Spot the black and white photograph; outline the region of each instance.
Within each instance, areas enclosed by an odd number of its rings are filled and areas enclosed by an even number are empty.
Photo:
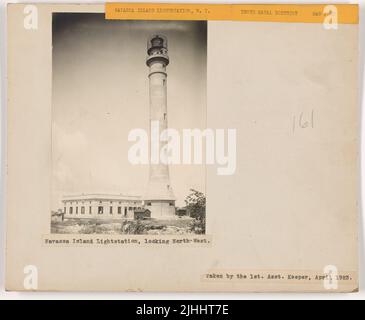
[[[169,139],[158,141],[154,146],[156,129],[157,137],[170,128],[178,135],[186,128],[204,128],[206,119],[206,61],[207,21],[106,21],[101,13],[53,13],[52,29],[52,168],[53,172],[51,226],[51,233],[91,234],[205,234],[205,170],[203,165],[176,164],[153,159],[155,154],[159,156],[167,145]]]

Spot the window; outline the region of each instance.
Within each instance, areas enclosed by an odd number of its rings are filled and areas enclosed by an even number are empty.
[[[72,214],[73,212],[73,207],[70,207],[69,210],[69,214]]]
[[[117,209],[118,214],[121,214],[121,207],[119,205]]]
[[[85,214],[85,208],[83,205],[81,208],[81,214]]]
[[[174,206],[174,203],[172,202],[169,203],[170,206]]]
[[[78,214],[78,206],[76,206],[76,214]]]
[[[132,207],[129,207],[128,210],[132,210]]]
[[[103,206],[98,206],[98,214],[103,214]]]
[[[127,207],[125,207],[124,210],[124,216],[127,216]]]
[[[110,206],[109,211],[110,215],[111,214],[113,213],[113,208],[114,207]]]
[[[64,207],[64,212],[66,215],[66,207]]]
[[[147,202],[146,204],[147,206],[151,206],[151,202]]]
[[[92,214],[92,208],[93,207],[89,206],[89,214]]]

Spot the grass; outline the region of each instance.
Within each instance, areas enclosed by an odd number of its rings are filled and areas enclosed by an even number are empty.
[[[51,233],[62,234],[184,234],[193,233],[191,227],[195,220],[190,218],[185,217],[171,220],[158,220],[154,219],[138,220],[129,220],[123,219],[119,220],[83,219],[68,219],[64,221],[51,221]]]

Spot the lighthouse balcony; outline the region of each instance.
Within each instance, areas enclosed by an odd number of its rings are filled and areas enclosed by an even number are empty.
[[[146,63],[149,67],[153,62],[157,62],[164,63],[164,64],[166,67],[169,63],[169,58],[167,54],[159,53],[153,53],[155,54],[148,55],[146,59]]]

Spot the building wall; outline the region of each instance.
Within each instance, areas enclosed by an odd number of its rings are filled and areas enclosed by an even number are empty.
[[[134,209],[141,208],[142,206],[142,200],[108,200],[94,199],[92,200],[74,199],[72,200],[63,200],[63,209],[65,213],[65,219],[88,219],[92,218],[103,219],[119,219],[124,218],[133,219],[134,213]],[[72,208],[72,212],[70,212],[70,208]],[[102,207],[102,211],[98,209]]]
[[[160,200],[153,200],[151,201],[149,200],[145,202],[145,209],[147,209],[151,211],[151,218],[160,219],[168,219],[175,216],[175,201],[167,200],[168,201]]]

